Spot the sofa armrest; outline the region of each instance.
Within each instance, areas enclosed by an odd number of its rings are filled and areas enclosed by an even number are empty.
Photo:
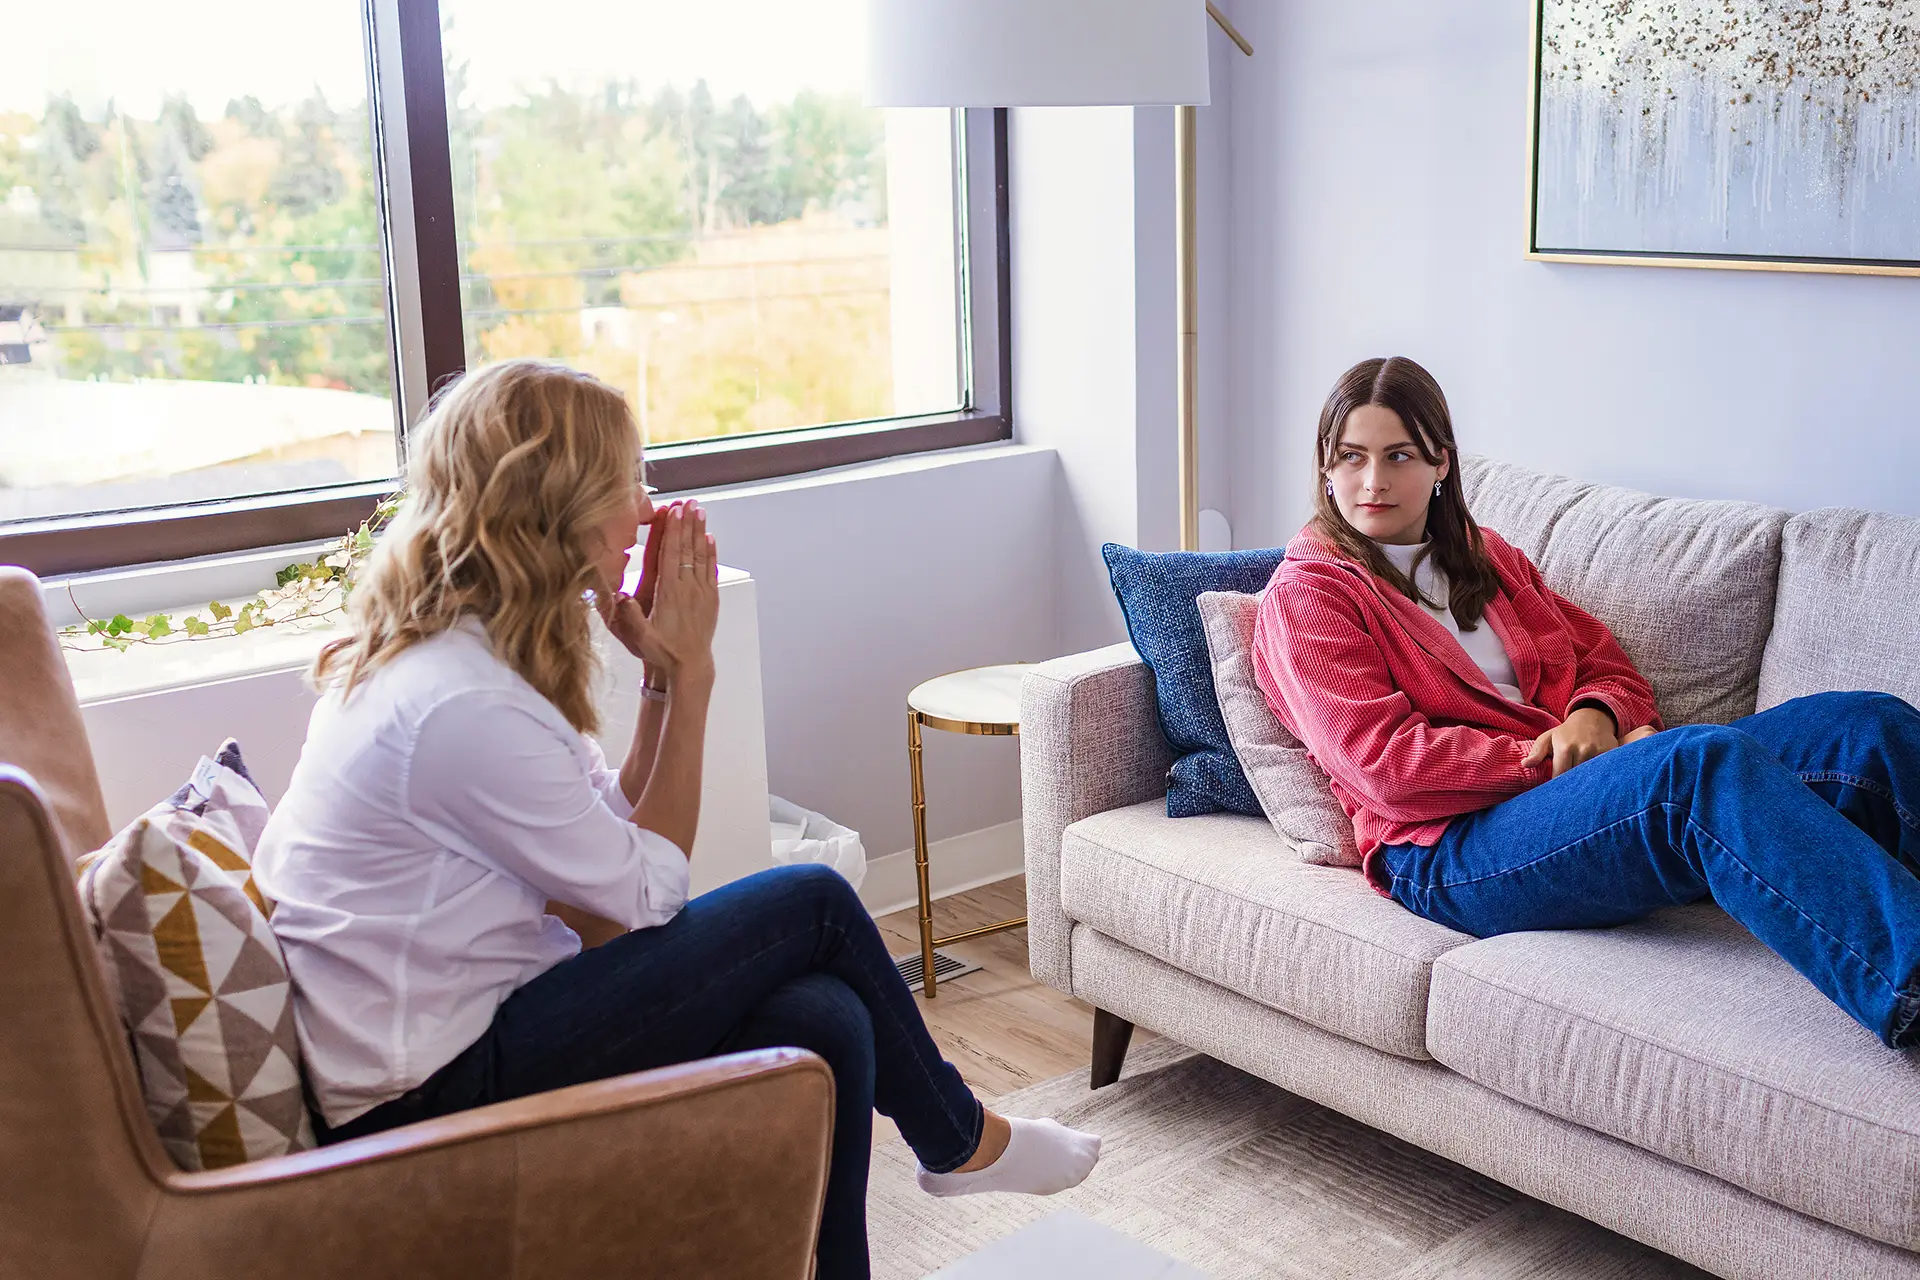
[[[1142,802],[1167,791],[1166,773],[1174,758],[1160,726],[1151,671],[1128,643],[1039,663],[1023,680],[1021,716],[1021,756],[1030,968],[1036,978],[1071,994],[1069,943],[1071,925],[1060,905],[1060,861],[1063,831],[1071,824],[1093,814]]]
[[[831,1073],[819,1057],[796,1049],[770,1049],[705,1060],[534,1095],[307,1152],[216,1171],[170,1174],[149,1232],[140,1274],[167,1276],[270,1274],[294,1280],[541,1275],[809,1277],[828,1164],[834,1094]]]

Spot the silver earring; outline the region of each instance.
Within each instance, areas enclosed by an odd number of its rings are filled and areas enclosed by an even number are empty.
[[[1442,492],[1442,482],[1436,482],[1434,489],[1434,496],[1437,497],[1441,496]]]
[[[1325,493],[1330,498],[1334,496],[1334,488],[1330,481],[1326,485]]]

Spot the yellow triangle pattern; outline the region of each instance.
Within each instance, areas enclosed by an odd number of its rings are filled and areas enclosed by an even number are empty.
[[[251,868],[247,860],[203,828],[195,828],[189,834],[187,840],[188,845],[205,855],[217,866],[224,870],[250,874]]]
[[[211,994],[212,988],[200,942],[191,895],[182,894],[178,901],[154,924],[153,933],[158,959],[162,968],[199,990]]]
[[[212,1169],[244,1163],[248,1156],[234,1107],[229,1104],[202,1127],[197,1135],[203,1168]]]
[[[273,909],[255,883],[250,864],[245,857],[236,852],[203,828],[194,828],[186,840],[190,847],[203,854],[216,866],[226,871],[238,873],[235,878],[241,889],[264,916],[271,917]]]
[[[149,895],[185,892],[186,886],[176,882],[155,869],[150,863],[142,861],[140,868],[140,885],[143,892]]]
[[[211,1002],[211,997],[172,998],[171,1005],[177,1034],[183,1034],[194,1022]]]
[[[188,1066],[185,1070],[188,1100],[194,1102],[224,1102],[230,1100],[228,1093],[205,1079],[206,1078]]]

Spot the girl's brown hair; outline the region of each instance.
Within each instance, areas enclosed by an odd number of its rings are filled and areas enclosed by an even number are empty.
[[[1400,571],[1372,540],[1348,522],[1327,490],[1327,476],[1335,464],[1348,415],[1361,406],[1372,405],[1391,409],[1401,420],[1425,461],[1434,467],[1448,460],[1448,471],[1429,507],[1426,530],[1431,545],[1421,556],[1430,556],[1449,581],[1449,608],[1462,631],[1475,630],[1488,603],[1502,587],[1498,572],[1487,554],[1480,529],[1469,513],[1461,480],[1460,460],[1447,401],[1436,380],[1420,365],[1404,357],[1364,359],[1340,376],[1322,409],[1316,439],[1315,532],[1411,600],[1429,604],[1408,575]]]
[[[472,616],[483,624],[494,652],[585,734],[598,728],[590,687],[598,669],[584,594],[600,589],[591,539],[597,524],[632,494],[641,458],[637,427],[621,393],[591,376],[555,364],[525,359],[504,361],[469,373],[438,396],[429,415],[410,436],[404,502],[370,557],[348,603],[350,634],[327,643],[313,668],[316,682],[342,681],[343,696],[394,656]]]

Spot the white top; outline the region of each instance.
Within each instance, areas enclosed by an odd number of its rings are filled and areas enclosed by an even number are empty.
[[[1427,598],[1438,602],[1438,607],[1422,603],[1427,612],[1442,624],[1486,675],[1497,691],[1510,700],[1519,703],[1526,702],[1516,682],[1517,676],[1502,642],[1484,619],[1474,631],[1463,632],[1447,606],[1449,599],[1449,584],[1444,572],[1435,565],[1430,555],[1421,564],[1414,580],[1416,586]],[[1415,556],[1429,545],[1425,542],[1413,545],[1375,543],[1403,573],[1411,573]]]
[[[635,929],[664,923],[676,916],[688,896],[689,861],[670,840],[630,823],[631,807],[597,745],[577,732],[555,707],[493,654],[478,621],[469,621],[401,653],[342,701],[336,688],[320,699],[289,788],[268,823],[255,858],[256,881],[277,906],[270,921],[292,972],[296,1023],[312,1091],[328,1126],[337,1126],[415,1087],[480,1037],[509,993],[581,949],[577,935],[543,909],[554,898]]]

